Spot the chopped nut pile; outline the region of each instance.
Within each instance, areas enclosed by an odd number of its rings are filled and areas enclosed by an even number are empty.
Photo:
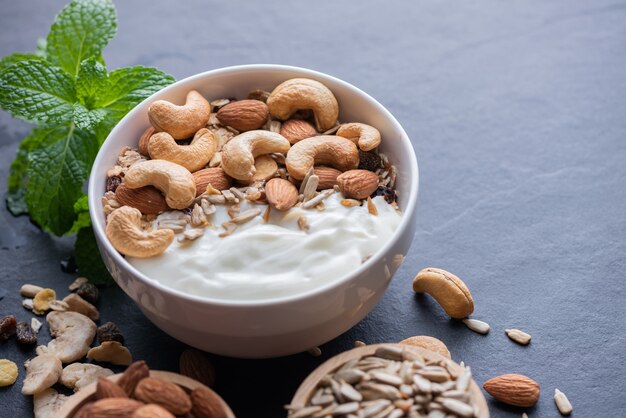
[[[374,217],[379,213],[369,198],[382,195],[388,203],[397,208],[396,169],[378,149],[382,140],[380,132],[374,127],[363,123],[338,123],[339,105],[333,93],[323,84],[311,79],[295,78],[281,83],[272,92],[254,91],[245,100],[217,99],[210,102],[196,91],[189,91],[185,105],[178,105],[162,100],[153,102],[148,111],[151,126],[139,138],[137,149],[126,147],[120,151],[117,163],[107,174],[106,189],[102,202],[107,221],[106,233],[114,247],[124,255],[136,257],[152,257],[165,251],[177,235],[180,243],[190,245],[204,234],[204,229],[210,227],[215,205],[227,205],[231,219],[222,224],[219,236],[223,238],[233,234],[239,226],[263,214],[264,223],[269,220],[269,207],[281,211],[295,207],[324,210],[324,200],[337,191],[356,207],[367,201],[369,213]],[[244,201],[263,207],[239,213],[239,204]],[[309,228],[304,217],[299,223],[300,230],[307,232]],[[86,291],[78,293],[89,301]]]

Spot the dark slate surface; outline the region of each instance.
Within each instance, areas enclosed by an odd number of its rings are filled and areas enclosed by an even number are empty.
[[[323,346],[321,359],[302,354],[280,359],[259,361],[213,358],[218,374],[217,390],[231,404],[238,417],[278,417],[301,380],[323,360],[350,347],[356,338],[370,343],[393,341],[420,334],[437,336],[447,343],[454,359],[471,365],[479,383],[501,373],[518,372],[531,376],[542,385],[540,404],[528,410],[530,416],[558,417],[551,396],[556,386],[570,396],[577,417],[619,417],[626,411],[624,347],[626,343],[624,272],[626,268],[626,65],[626,3],[614,1],[412,2],[298,2],[190,1],[180,2],[118,1],[119,33],[104,54],[110,68],[139,64],[156,66],[180,78],[212,68],[244,63],[281,63],[313,68],[339,77],[369,92],[391,110],[411,136],[420,162],[421,183],[418,231],[408,257],[380,304],[366,319],[344,335]],[[21,320],[32,316],[20,306],[19,286],[26,281],[49,286],[62,293],[74,276],[60,272],[59,261],[71,253],[72,239],[52,239],[23,218],[13,219],[3,207],[0,211],[0,295],[0,314],[16,313]],[[151,325],[119,288],[105,289],[100,307],[103,319],[118,321],[136,358],[147,360],[154,369],[176,370],[179,353],[186,348]],[[459,274],[471,288],[476,302],[475,317],[491,323],[492,333],[485,337],[473,333],[460,324],[449,320],[430,298],[413,296],[409,285],[416,271],[425,266],[441,266]],[[0,17],[0,55],[31,50],[65,1],[2,1]],[[5,195],[8,167],[19,141],[30,127],[0,112],[0,195]],[[0,390],[1,416],[31,416],[32,405],[17,385]],[[529,347],[516,346],[504,336],[504,327],[520,327],[534,336]],[[0,345],[0,355],[21,363],[34,353],[20,350],[11,342]],[[490,402],[492,417],[519,417],[524,410]]]

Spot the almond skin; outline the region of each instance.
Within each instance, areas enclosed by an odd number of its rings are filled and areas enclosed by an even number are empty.
[[[117,187],[115,192],[116,200],[123,205],[130,206],[137,209],[144,214],[158,214],[169,209],[164,196],[159,190],[152,186],[147,186],[134,189],[127,188],[123,183]]]
[[[198,196],[205,192],[209,183],[216,189],[221,191],[231,188],[231,180],[221,168],[216,167],[214,168],[208,168],[197,171],[192,174],[196,184],[196,196]]]
[[[298,191],[294,184],[287,180],[279,178],[273,178],[266,183],[265,188],[266,198],[269,204],[275,208],[282,211],[287,210],[294,206],[298,200]]]
[[[105,398],[97,401],[87,407],[86,416],[93,418],[128,418],[139,408],[144,405],[140,402],[132,399],[124,398]]]
[[[257,100],[240,100],[228,104],[219,109],[216,115],[219,121],[223,124],[231,127],[241,132],[253,130],[261,128],[266,122],[269,116],[269,110],[266,104]]]
[[[127,398],[128,396],[126,392],[118,385],[112,381],[104,378],[100,378],[96,386],[96,390],[95,395],[96,399],[115,398]]]
[[[292,144],[304,139],[315,136],[317,133],[316,129],[309,123],[307,121],[299,119],[290,119],[282,124],[280,131],[280,134],[283,136]]]
[[[340,190],[345,197],[355,199],[362,200],[368,197],[378,189],[378,177],[375,173],[365,170],[358,170],[350,170],[343,173],[337,177],[337,182]]]
[[[134,392],[135,398],[145,403],[153,403],[161,406],[170,412],[175,415],[184,415],[190,411],[192,405],[191,400],[185,391],[176,384],[155,378],[149,377],[140,381]]]
[[[540,387],[538,383],[526,376],[518,374],[504,374],[490,379],[483,384],[483,388],[491,395],[498,400],[509,405],[524,407],[530,407],[536,404],[540,396]]]
[[[338,176],[341,175],[341,171],[335,169],[330,167],[323,166],[319,166],[314,168],[314,173],[319,179],[317,190],[319,191],[327,189],[331,189],[338,184],[337,179]]]
[[[154,404],[149,404],[144,406],[143,406],[134,411],[132,418],[174,418],[176,417],[164,408],[158,405]]]
[[[192,405],[193,403],[192,412],[194,418],[228,418],[219,398],[211,391],[204,387],[198,387],[192,391],[191,395]]]
[[[133,363],[129,366],[117,382],[118,385],[124,389],[127,395],[131,396],[134,392],[137,385],[141,380],[149,376],[149,369],[145,361],[141,360]]]

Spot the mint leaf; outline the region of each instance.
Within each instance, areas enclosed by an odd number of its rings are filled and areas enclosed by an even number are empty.
[[[80,275],[88,278],[90,282],[99,285],[109,285],[114,283],[114,282],[103,262],[97,245],[93,231],[91,227],[86,227],[79,230],[75,245],[75,256]]]
[[[112,118],[119,120],[134,107],[139,103],[154,93],[171,84],[176,80],[173,77],[155,68],[139,66],[122,68],[114,71],[109,74],[107,89],[99,96],[94,106],[100,108],[106,108]]]
[[[10,212],[16,216],[27,213],[28,211],[25,200],[25,191],[27,178],[26,173],[28,165],[28,155],[30,151],[46,141],[50,132],[54,131],[56,127],[44,126],[39,126],[34,128],[28,136],[22,140],[18,149],[16,157],[11,165],[8,183],[7,205]]]
[[[76,217],[73,206],[76,201],[82,194],[82,187],[84,182],[88,177],[92,164],[98,149],[98,145],[91,135],[86,132],[76,128],[71,124],[67,126],[56,126],[54,130],[50,132],[46,140],[46,146],[38,147],[30,152],[28,160],[26,201],[30,215],[34,221],[45,229],[57,235],[61,235],[70,230]]]
[[[91,226],[91,221],[89,213],[88,202],[88,196],[84,194],[73,204],[75,214],[78,216],[68,233],[72,234],[79,232],[80,229]]]
[[[108,79],[107,70],[105,66],[99,62],[94,56],[81,62],[80,69],[76,79],[76,94],[78,99],[88,108],[92,109],[94,107],[97,95],[104,93],[107,87]]]
[[[15,53],[10,55],[9,55],[0,59],[0,72],[12,65],[19,62],[31,59],[43,59],[36,54],[28,53]]]
[[[30,59],[17,62],[0,72],[0,107],[19,118],[45,123],[50,122],[60,123],[67,120],[72,113],[72,108],[75,101],[75,94],[73,81],[65,72],[41,59]]]
[[[90,110],[86,108],[86,107],[79,103],[75,103],[73,107],[73,120],[76,125],[79,129],[87,129],[91,130],[106,117],[107,113],[104,109],[100,109]]]
[[[47,51],[46,53],[47,45],[47,40],[43,38],[38,38],[37,43],[37,45],[35,53],[38,57],[45,59],[47,58]]]
[[[48,60],[68,72],[72,77],[76,77],[79,72],[81,62],[85,59],[92,56],[98,56],[116,32],[116,13],[113,4],[110,0],[75,0],[67,5],[57,16],[48,35],[46,50]]]

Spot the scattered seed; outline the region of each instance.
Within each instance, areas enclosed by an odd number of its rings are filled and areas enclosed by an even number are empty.
[[[469,387],[469,385],[471,381],[471,371],[470,367],[466,367],[463,373],[457,378],[456,382],[456,386],[457,390],[462,391],[467,391]]]
[[[314,169],[315,168],[311,167],[303,179],[299,189],[299,194],[304,194],[309,178],[314,174]]]
[[[386,345],[378,348],[375,353],[375,356],[385,359],[394,360],[403,360],[403,349],[399,347]]]
[[[334,189],[328,189],[319,193],[318,195],[302,204],[302,208],[307,209],[314,207],[327,198],[335,192]]]
[[[182,242],[189,241],[193,241],[204,235],[204,229],[198,228],[194,228],[192,229],[188,229],[183,232],[182,236],[178,238],[178,241],[182,243]]]
[[[7,359],[0,359],[0,387],[10,386],[10,385],[14,384],[17,379],[18,375],[18,369],[17,364]]]
[[[29,299],[24,299],[22,302],[22,306],[27,309],[29,310],[33,310],[33,299],[27,298]]]
[[[216,208],[215,205],[211,204],[208,200],[203,198],[200,202],[201,207],[206,217],[207,216],[211,215],[216,212]]]
[[[231,221],[227,221],[222,224],[223,229],[224,227],[224,232],[220,233],[218,236],[222,238],[230,235],[236,230],[237,226],[238,225]]]
[[[271,205],[267,205],[267,207],[262,216],[263,222],[265,224],[269,221],[271,210]]]
[[[398,376],[387,373],[381,372],[371,372],[370,375],[372,379],[383,383],[398,387],[403,384],[403,379]]]
[[[485,322],[479,320],[466,318],[462,320],[465,325],[471,330],[477,333],[482,334],[484,335],[488,333],[490,329],[490,326]]]
[[[191,214],[191,225],[195,227],[202,227],[206,225],[207,223],[206,215],[205,215],[204,211],[200,205],[196,203],[193,208]]]
[[[243,224],[251,220],[257,216],[261,214],[261,209],[255,208],[254,209],[250,209],[245,211],[236,217],[231,220],[236,224]]]
[[[342,382],[340,388],[340,392],[344,399],[351,401],[361,401],[363,398],[361,393],[357,391],[354,387],[349,384],[345,382]]]
[[[366,343],[362,341],[358,340],[357,339],[354,343],[354,346],[355,348],[360,347],[366,346]]]
[[[555,389],[554,399],[557,407],[561,415],[566,416],[570,415],[573,411],[573,407],[565,394],[558,389]]]
[[[531,335],[528,334],[518,329],[505,329],[505,332],[508,337],[513,341],[517,343],[522,345],[526,345],[530,343],[531,339]]]
[[[305,216],[299,216],[297,222],[298,225],[300,229],[304,231],[308,231],[310,227]]]
[[[322,353],[321,349],[318,347],[314,347],[308,350],[307,349],[307,353],[314,357],[320,357]]]
[[[310,200],[315,195],[319,182],[319,177],[314,174],[309,177],[303,192],[304,197],[304,201]]]
[[[322,410],[322,406],[312,406],[310,407],[305,407],[288,415],[288,418],[307,418],[312,416],[313,414]]]
[[[456,399],[443,399],[441,403],[444,408],[448,411],[461,417],[468,418],[473,417],[474,413],[473,407],[467,404]]]
[[[205,197],[210,203],[215,204],[224,204],[226,203],[226,199],[225,196],[221,195],[217,195],[209,194]]]
[[[362,202],[358,200],[352,199],[342,199],[340,202],[342,206],[347,207],[353,207],[360,206]]]
[[[337,406],[333,412],[333,415],[344,415],[358,411],[359,407],[359,403],[357,402],[348,402],[350,403],[345,403]]]
[[[38,320],[35,318],[31,318],[31,327],[35,333],[38,333],[42,326],[42,323]]]
[[[371,198],[371,197],[368,196],[367,201],[368,212],[372,215],[374,216],[378,216],[378,211],[376,206],[373,202]]]

